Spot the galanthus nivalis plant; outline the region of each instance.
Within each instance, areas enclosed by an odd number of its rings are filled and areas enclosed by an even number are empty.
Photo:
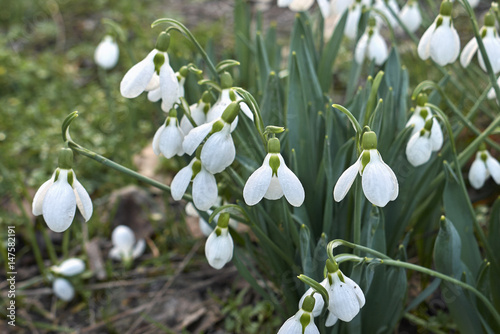
[[[53,266],[50,268],[53,273],[58,276],[54,280],[52,286],[53,291],[56,296],[61,299],[65,301],[69,301],[73,299],[75,294],[74,288],[70,281],[67,278],[79,275],[85,271],[85,263],[81,259],[75,258],[71,258],[64,261],[58,266]]]
[[[119,49],[117,44],[114,40],[112,36],[106,35],[97,47],[94,53],[94,60],[97,65],[106,70],[110,69],[116,66],[119,56]]]
[[[422,36],[418,45],[418,55],[423,60],[427,60],[429,57],[441,67],[454,62],[458,57],[460,50],[460,40],[457,32],[453,25],[451,14],[453,5],[449,0],[444,0],[441,5],[439,14],[433,23]]]
[[[59,166],[53,174],[51,178],[40,187],[33,198],[32,211],[35,216],[42,215],[48,227],[55,232],[62,232],[68,229],[72,223],[77,206],[86,223],[91,217],[93,210],[91,199],[87,192],[77,179],[72,167],[73,163],[73,152],[69,149],[61,149],[59,156]]]
[[[390,167],[383,161],[381,156],[377,149],[377,137],[374,132],[368,131],[363,134],[362,141],[363,150],[360,155],[355,164],[350,167],[341,175],[336,184],[333,192],[335,201],[339,202],[344,198],[354,182],[358,173],[362,176],[362,185],[363,191],[367,199],[376,206],[382,207],[386,206],[389,201],[393,201],[398,197],[399,187],[396,176]]]
[[[490,175],[496,183],[500,185],[500,163],[487,151],[485,145],[476,153],[476,157],[471,166],[468,175],[470,184],[476,189],[481,189]]]
[[[136,238],[134,232],[127,226],[123,225],[119,225],[113,230],[112,235],[112,241],[113,247],[109,253],[109,257],[115,260],[120,260],[127,263],[141,256],[144,252],[146,244],[144,239],[139,239],[136,243]]]
[[[422,22],[422,18],[419,7],[418,0],[409,0],[402,8],[399,14],[400,19],[410,32],[414,32],[418,30]]]
[[[222,213],[219,217],[217,224],[217,226],[207,239],[205,246],[205,255],[210,266],[216,269],[220,269],[232,259],[234,246],[232,237],[229,232],[229,213]]]
[[[428,96],[424,93],[420,93],[417,98],[417,106],[414,111],[407,123],[405,127],[409,127],[413,126],[413,129],[410,138],[421,131],[429,120],[432,120],[432,126],[430,130],[430,137],[432,145],[432,150],[435,151],[439,150],[443,144],[443,133],[441,128],[438,122],[434,116],[430,108],[426,106],[428,100]]]
[[[385,41],[379,32],[376,21],[373,17],[370,17],[367,28],[359,40],[355,52],[355,59],[358,64],[362,64],[365,57],[370,61],[374,61],[376,65],[382,65],[386,60],[388,56],[388,50]]]
[[[179,122],[177,118],[177,113],[175,109],[171,109],[167,117],[165,122],[157,131],[153,139],[153,149],[155,154],[158,155],[163,154],[167,159],[171,158],[176,155],[182,156],[184,152],[182,145],[184,138],[184,133],[180,127]]]

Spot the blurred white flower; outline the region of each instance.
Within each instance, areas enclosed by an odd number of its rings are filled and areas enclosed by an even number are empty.
[[[406,26],[410,32],[415,32],[420,26],[422,22],[422,18],[417,0],[409,0],[406,4],[401,10],[399,14],[400,19]]]
[[[158,91],[162,101],[161,109],[165,111],[170,110],[179,98],[179,82],[174,72],[169,63],[169,58],[167,52],[170,37],[166,33],[162,32],[158,38],[156,46],[143,60],[132,67],[124,76],[120,84],[120,89],[121,95],[127,98],[135,98],[145,91]],[[158,96],[147,96],[151,99],[159,99]]]
[[[117,44],[111,36],[106,35],[97,47],[94,53],[94,60],[97,65],[104,69],[109,69],[113,68],[117,64],[119,56],[119,49]]]
[[[481,27],[480,33],[491,65],[494,73],[500,72],[500,40],[495,25],[495,19],[492,14],[488,13],[485,19],[485,26]],[[465,46],[460,57],[460,62],[463,67],[467,67],[476,53],[478,53],[478,59],[480,67],[487,73],[487,70],[481,52],[478,52],[478,45],[477,40],[474,36]]]
[[[423,35],[418,45],[418,55],[422,60],[426,60],[430,57],[434,61],[441,66],[454,62],[458,57],[460,50],[460,40],[457,32],[453,25],[451,17],[452,4],[448,1],[443,1],[441,5],[440,13],[432,24]]]
[[[185,153],[184,152],[182,145],[184,138],[184,134],[179,125],[175,109],[171,109],[169,115],[166,119],[165,123],[157,130],[155,134],[152,142],[154,153],[157,155],[163,154],[167,158],[171,158],[176,155],[181,156]]]
[[[146,244],[144,239],[139,239],[136,243],[136,239],[133,231],[127,226],[123,225],[119,225],[113,230],[112,235],[112,241],[113,247],[109,253],[109,257],[115,260],[120,260],[126,262],[139,257],[144,253]]]
[[[317,327],[314,322],[314,315],[313,310],[315,307],[315,298],[308,296],[305,299],[303,304],[297,313],[286,321],[281,327],[278,332],[278,334],[318,334],[320,333]]]
[[[374,19],[370,17],[369,23],[366,30],[363,34],[359,40],[355,50],[355,59],[358,64],[362,64],[365,57],[369,60],[373,60],[379,66],[383,64],[386,60],[388,56],[388,51],[386,43],[382,36],[380,35],[379,30]]]
[[[287,7],[291,10],[296,12],[300,12],[305,11],[311,8],[314,3],[314,0],[278,0],[278,7]],[[324,18],[328,17],[330,14],[330,4],[328,0],[317,0],[318,5],[321,13]]]
[[[51,267],[50,270],[55,273],[58,274],[70,277],[71,276],[77,275],[85,271],[85,265],[84,261],[78,258],[71,258],[62,262],[60,265],[56,266],[56,265]]]
[[[419,166],[425,163],[430,159],[433,149],[433,144],[431,140],[431,132],[424,127],[418,132],[411,136],[406,147],[406,155],[409,162],[414,166]]]
[[[353,4],[354,0],[331,0],[330,3],[330,15],[334,15],[341,16],[343,15],[345,11],[347,11],[352,4]]]
[[[396,16],[399,15],[400,10],[398,5],[395,0],[376,0],[373,7],[382,13],[392,27],[398,27],[398,22],[394,15],[392,14],[390,8]],[[380,24],[384,24],[387,22],[381,18],[380,15],[376,15],[377,23]]]
[[[414,126],[410,138],[421,131],[423,129],[426,122],[432,119],[432,126],[430,132],[430,138],[432,145],[432,151],[438,151],[442,147],[443,143],[443,135],[442,130],[439,124],[431,111],[431,109],[425,106],[428,100],[427,95],[423,93],[420,93],[417,99],[417,106],[414,112],[408,121],[406,127]]]
[[[342,174],[335,185],[333,193],[335,201],[339,202],[344,198],[351,187],[358,173],[362,176],[362,189],[367,199],[373,204],[380,207],[384,207],[388,202],[397,199],[399,188],[397,179],[391,168],[383,161],[381,156],[376,147],[376,136],[372,131],[363,133],[363,150],[357,161]]]
[[[174,200],[180,200],[186,191],[191,181],[193,181],[192,193],[194,206],[202,211],[207,211],[217,202],[218,194],[216,179],[203,165],[200,159],[195,157],[190,163],[189,165],[181,169],[174,177],[171,184],[171,195]]]
[[[205,255],[210,266],[216,269],[220,269],[232,259],[234,246],[233,241],[228,229],[229,217],[229,213],[222,213],[219,218],[217,226],[207,239],[205,246]]]
[[[363,292],[359,286],[352,280],[348,277],[344,275],[340,269],[332,273],[328,273],[328,282],[327,289],[329,296],[329,302],[328,309],[330,313],[327,320],[327,326],[332,326],[339,319],[346,322],[351,321],[359,312],[365,303],[365,297]]]
[[[349,7],[349,10],[344,30],[344,35],[348,37],[350,39],[356,39],[357,35],[358,28],[359,22],[362,12],[362,6],[363,6],[361,1],[357,0]]]
[[[297,177],[286,165],[283,158],[279,152],[279,140],[273,137],[269,142],[269,153],[267,154],[261,167],[254,171],[245,184],[243,191],[243,197],[247,205],[255,205],[264,198],[272,200],[276,200],[280,198],[284,195],[288,202],[295,207],[301,206],[305,198],[305,194],[304,189],[300,181]]]
[[[488,178],[491,175],[495,182],[500,185],[500,163],[494,158],[490,154],[486,149],[482,149],[476,153],[476,157],[470,168],[469,173],[469,181],[472,186],[476,189],[480,189]]]
[[[488,91],[487,98],[491,100],[491,99],[495,99],[496,97],[496,93],[494,89],[495,88],[492,88]],[[497,80],[497,84],[500,85],[500,76]],[[498,104],[498,99],[497,102]]]
[[[72,285],[67,279],[63,278],[56,278],[53,282],[52,288],[55,295],[59,298],[65,301],[69,301],[73,299],[75,294],[75,293],[74,289]]]
[[[42,215],[49,228],[55,232],[62,232],[69,228],[73,220],[77,206],[85,221],[88,221],[92,215],[93,209],[92,203],[90,197],[87,192],[77,179],[75,174],[72,169],[57,168],[52,177],[39,188],[34,197],[32,205],[32,211],[35,216]]]

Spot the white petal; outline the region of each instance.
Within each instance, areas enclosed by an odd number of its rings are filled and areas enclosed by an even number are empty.
[[[488,169],[489,172],[494,180],[497,184],[500,184],[500,163],[495,159],[488,154],[489,155],[486,161],[486,165]]]
[[[205,104],[204,102],[198,104],[194,104],[190,106],[191,116],[197,125],[201,125],[205,123],[206,121],[206,116],[204,112]],[[181,129],[186,136],[194,127],[189,120],[184,114],[183,116],[180,123],[180,125]]]
[[[478,44],[476,38],[474,37],[468,42],[462,51],[462,52],[460,56],[460,62],[462,66],[462,67],[466,68],[468,66],[478,49]]]
[[[207,122],[210,122],[217,119],[222,116],[223,113],[227,106],[232,102],[230,96],[230,89],[223,89],[219,98],[216,102],[209,110],[207,113],[206,118],[207,116]]]
[[[168,62],[168,57],[165,53],[165,63],[161,66],[159,75],[160,77],[160,85],[162,101],[162,110],[166,111],[170,110],[173,106],[179,99],[179,83],[175,74]]]
[[[314,0],[293,0],[288,6],[290,10],[298,12],[305,11],[309,9],[314,3]]]
[[[288,7],[289,5],[293,0],[278,0],[277,3],[278,7]]]
[[[360,308],[360,304],[357,296],[352,287],[348,284],[341,282],[337,274],[333,274],[333,283],[330,288],[330,299],[328,309],[332,313],[341,320],[347,322],[351,321],[359,312]]]
[[[212,267],[216,269],[220,269],[227,263],[232,259],[234,246],[233,241],[231,237],[227,228],[219,228],[222,234],[218,237],[215,230],[211,233],[206,242],[205,247],[205,253],[207,260]]]
[[[287,167],[281,154],[277,154],[280,160],[280,165],[277,171],[277,177],[284,195],[288,202],[293,206],[297,207],[301,206],[304,201],[305,197],[305,192],[303,187],[300,181],[296,175]]]
[[[68,170],[61,169],[57,180],[48,190],[44,198],[42,210],[44,219],[50,229],[56,232],[63,232],[71,225],[76,211],[76,198],[73,189],[67,180]]]
[[[488,99],[493,99],[497,96],[496,95],[494,88],[491,88],[488,93],[487,96]],[[500,85],[500,76],[497,80],[497,84]]]
[[[361,16],[361,6],[357,3],[353,5],[349,11],[346,21],[345,29],[344,30],[344,34],[350,39],[356,39],[360,16]]]
[[[154,102],[158,101],[161,97],[161,95],[159,92],[160,84],[160,80],[159,76],[155,71],[148,84],[145,89],[145,91],[151,92],[152,91],[158,92],[159,96],[157,99],[153,100],[150,99],[150,101]],[[149,95],[148,93],[148,97],[149,99]]]
[[[406,155],[409,162],[414,166],[419,166],[425,163],[430,159],[432,152],[432,144],[430,139],[426,135],[422,136],[418,133],[417,133],[411,137],[407,145],[406,150]]]
[[[144,239],[139,239],[133,249],[131,254],[133,259],[135,259],[139,257],[144,253],[145,249],[146,243]]]
[[[69,259],[64,261],[58,266],[53,267],[52,270],[53,272],[58,273],[65,276],[72,276],[77,275],[85,271],[85,265],[84,261],[78,258],[71,258]]]
[[[428,28],[422,36],[419,42],[417,50],[418,52],[419,57],[423,60],[427,60],[430,56],[430,46],[432,37],[436,28],[436,21],[434,21],[432,25]]]
[[[325,322],[325,326],[328,327],[334,326],[337,321],[338,321],[338,317],[333,314],[334,313],[328,312],[328,314],[327,318]]]
[[[366,300],[363,292],[359,286],[358,284],[348,277],[344,275],[343,275],[345,283],[349,285],[353,288],[353,290],[355,293],[359,303],[360,307],[363,307],[365,304]]]
[[[495,74],[500,71],[500,41],[497,37],[489,36],[483,37],[483,41],[490,63]],[[487,73],[487,70],[481,53],[480,52],[478,57],[479,63],[482,69]]]
[[[96,49],[94,53],[94,59],[97,65],[105,69],[111,69],[117,64],[119,55],[119,50],[118,46],[111,36],[105,36],[103,40],[99,44]]]
[[[192,155],[205,138],[210,132],[212,128],[214,122],[209,122],[211,123],[206,123],[197,127],[193,129],[184,137],[183,146],[184,151],[189,155]]]
[[[114,247],[109,251],[108,256],[112,259],[120,261],[122,260],[122,258],[126,257],[126,253],[120,248],[116,247]]]
[[[432,149],[433,151],[437,151],[442,148],[443,142],[443,134],[440,126],[438,121],[437,121],[434,117],[433,122],[431,129],[431,135],[430,139],[432,144]]]
[[[199,217],[199,227],[202,234],[208,237],[212,232],[214,230],[203,218]]]
[[[244,114],[246,116],[251,120],[253,121],[254,119],[253,114],[251,110],[247,104],[243,102],[239,104],[240,108],[240,109]]]
[[[280,183],[277,177],[273,176],[270,183],[268,188],[264,196],[264,198],[271,200],[275,200],[280,199],[283,195],[283,191],[281,187]]]
[[[166,127],[164,122],[156,132],[153,139],[152,144],[154,153],[158,156],[159,156],[161,152],[160,149],[160,138],[162,134]]]
[[[335,185],[333,193],[335,201],[339,202],[345,197],[352,185],[361,166],[361,155],[356,162],[346,170],[342,174]]]
[[[48,181],[44,182],[40,188],[37,191],[33,199],[32,208],[33,215],[37,216],[42,214],[43,212],[43,202],[46,194],[48,190],[52,185],[54,183],[55,171],[52,176]]]
[[[460,49],[460,42],[458,34],[453,25],[450,26],[448,22],[450,22],[450,18],[446,16],[443,17],[443,22],[434,32],[431,39],[430,45],[430,49],[431,57],[435,62],[441,66],[454,62],[458,56]]]
[[[135,235],[133,231],[127,226],[123,225],[119,225],[113,230],[112,235],[112,242],[115,247],[122,250],[126,251],[127,254],[131,252],[133,247],[135,243]]]
[[[358,64],[362,64],[364,60],[367,50],[369,36],[367,32],[365,32],[361,37],[358,42],[356,46],[355,53],[355,59]]]
[[[316,317],[320,315],[323,309],[324,305],[324,301],[322,296],[318,293],[314,293],[313,297],[315,298],[315,304],[312,313],[314,317]],[[306,297],[312,294],[314,290],[310,287],[303,295],[300,300],[298,306],[300,310]],[[324,287],[327,288],[328,279],[324,279],[320,284]]]
[[[218,191],[216,181],[214,176],[210,173],[203,167],[202,167],[200,172],[196,175],[193,181],[192,193],[194,205],[200,210],[205,211],[211,208],[217,201]]]
[[[73,299],[75,294],[74,289],[70,282],[67,280],[63,278],[56,278],[53,283],[53,290],[55,295],[59,298],[65,301],[69,301]]]
[[[234,161],[235,157],[235,147],[230,131],[230,124],[225,124],[222,130],[214,133],[208,138],[201,151],[201,160],[206,169],[213,174],[220,173]]]
[[[181,169],[174,177],[170,185],[171,189],[171,195],[174,200],[180,200],[186,191],[189,184],[191,180],[193,174],[192,167],[193,163],[198,159],[194,158],[189,165]]]
[[[304,312],[303,310],[299,310],[296,314],[288,319],[287,320],[281,327],[278,332],[278,334],[302,334],[302,326],[300,322],[300,318],[301,316]]]
[[[327,18],[330,14],[330,4],[328,0],[317,0],[318,6],[323,17],[323,18]]]
[[[120,89],[121,95],[127,98],[134,98],[141,94],[145,89],[150,81],[155,71],[155,66],[153,60],[155,56],[158,51],[155,49],[148,54],[143,60],[132,67],[125,75],[120,84]]]
[[[383,208],[389,201],[394,199],[397,195],[398,187],[396,178],[393,172],[382,160],[377,150],[370,150],[370,161],[366,166],[363,172],[362,179],[362,187],[365,195],[368,200],[375,205]]]
[[[368,56],[370,60],[374,60],[377,65],[382,65],[386,60],[388,56],[388,50],[385,41],[382,37],[378,32],[379,31],[374,31],[374,32],[368,43]]]
[[[90,197],[88,193],[78,180],[76,179],[76,175],[73,173],[74,176],[73,187],[76,199],[76,204],[82,216],[86,222],[91,218],[93,211],[93,205]]]
[[[486,165],[480,158],[476,158],[472,164],[469,170],[468,178],[469,178],[470,185],[476,189],[478,189],[482,188],[488,176],[488,172],[486,166]]]
[[[419,113],[422,108],[418,106],[417,107],[415,111],[407,122],[406,127],[410,127],[408,126],[414,125],[411,136],[420,131],[425,125],[425,120],[421,117]]]
[[[149,91],[147,95],[148,100],[152,102],[156,102],[160,100],[161,98],[161,88],[159,87],[155,89]]]
[[[269,164],[270,153],[265,158],[261,167],[254,171],[247,181],[244,187],[243,192],[243,197],[246,204],[251,206],[256,204],[261,201],[268,189],[271,181],[272,175],[272,170]]]
[[[171,158],[180,152],[182,152],[182,145],[184,137],[183,133],[177,125],[177,119],[169,116],[169,125],[165,127],[164,131],[161,134],[159,140],[159,148],[162,154],[167,158]]]
[[[414,1],[412,4],[408,3],[404,6],[400,12],[399,16],[402,22],[405,24],[409,31],[414,32],[420,27],[422,20],[421,14],[419,9],[418,2]]]

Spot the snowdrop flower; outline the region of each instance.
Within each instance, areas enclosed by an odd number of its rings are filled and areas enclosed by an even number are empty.
[[[500,163],[494,158],[489,153],[484,146],[476,153],[476,158],[472,164],[469,171],[469,181],[472,186],[476,189],[480,189],[484,184],[486,180],[491,175],[494,180],[497,184],[500,184]]]
[[[318,334],[320,333],[317,327],[314,322],[314,315],[313,310],[315,307],[315,298],[311,296],[306,296],[301,309],[297,313],[286,321],[281,327],[278,332],[278,334]]]
[[[494,73],[498,73],[500,70],[500,39],[496,30],[494,16],[490,13],[488,13],[485,18],[485,25],[481,28],[480,33],[483,42],[491,65]],[[478,50],[478,45],[477,40],[474,36],[465,46],[460,57],[460,62],[463,67],[467,67]],[[481,52],[478,52],[478,59],[480,67],[487,73],[487,70]]]
[[[432,152],[440,149],[442,147],[437,143],[432,140],[436,138],[433,138],[431,134],[431,129],[434,125],[433,121],[436,119],[432,118],[427,121],[422,129],[411,136],[406,148],[406,155],[408,160],[412,165],[416,167],[421,165],[425,163],[430,159]]]
[[[207,91],[203,93],[201,100],[200,98],[197,104],[190,105],[190,113],[191,117],[197,125],[201,125],[206,123],[207,119],[207,113],[210,108],[211,101],[211,94]],[[186,136],[194,127],[186,116],[185,114],[181,119],[180,125],[181,129]]]
[[[344,275],[340,269],[338,269],[338,265],[327,259],[327,269],[328,273],[327,278],[328,281],[326,286],[329,297],[329,302],[328,309],[330,313],[327,319],[326,326],[329,327],[334,325],[338,319],[347,322],[351,321],[359,312],[365,303],[365,297],[363,292],[359,286],[352,280],[348,277]]]
[[[391,168],[383,161],[381,156],[377,149],[377,138],[374,132],[368,131],[363,134],[362,142],[363,150],[357,161],[342,174],[335,185],[333,193],[335,201],[339,202],[344,198],[351,187],[358,173],[362,176],[362,185],[363,191],[367,199],[373,204],[380,207],[384,207],[390,201],[397,199],[399,189],[397,179]]]
[[[488,93],[487,96],[487,98],[491,100],[491,99],[495,99],[496,95],[496,93],[494,89],[495,88],[491,88]],[[497,80],[497,84],[500,85],[500,76]],[[498,101],[497,102],[498,104]]]
[[[440,13],[432,24],[423,35],[418,45],[418,55],[422,60],[426,60],[430,57],[434,61],[441,66],[454,62],[458,57],[460,49],[460,40],[457,32],[453,25],[451,17],[452,6],[451,2],[444,0],[441,5]]]
[[[207,171],[213,174],[221,172],[233,162],[235,158],[235,148],[231,133],[231,126],[240,109],[238,102],[231,102],[224,112],[221,117],[197,127],[192,130],[184,137],[183,147],[184,151],[190,156],[208,135],[208,137],[201,151],[201,160]]]
[[[246,183],[243,190],[243,197],[247,205],[254,205],[261,201],[263,197],[272,200],[276,200],[280,198],[284,195],[288,202],[295,207],[301,206],[304,201],[305,195],[304,189],[300,181],[297,177],[286,165],[283,158],[280,153],[280,141],[276,138],[271,138],[268,143],[268,152],[261,167],[256,170],[249,178]]]
[[[425,125],[427,121],[432,120],[432,126],[430,132],[430,138],[432,145],[432,151],[438,151],[442,147],[443,143],[443,135],[442,130],[439,124],[429,108],[425,106],[428,100],[428,96],[424,93],[420,93],[417,98],[417,106],[414,112],[408,121],[406,127],[414,126],[412,133],[410,137],[411,138],[416,134],[421,132]]]
[[[154,136],[153,141],[153,149],[155,154],[159,156],[161,152],[166,158],[171,158],[176,155],[182,156],[184,152],[182,145],[184,138],[184,134],[179,125],[175,109],[170,109],[169,115],[166,119],[165,123],[158,129]]]
[[[335,15],[339,16],[343,15],[343,13],[349,9],[349,7],[353,4],[354,0],[331,0],[330,3],[330,15]]]
[[[50,229],[55,232],[62,232],[69,228],[73,220],[77,206],[86,223],[92,215],[93,208],[90,196],[77,179],[75,174],[72,168],[73,154],[71,149],[62,149],[59,154],[59,166],[53,174],[51,178],[42,185],[35,194],[32,205],[32,211],[35,216],[43,215],[45,221]]]
[[[152,87],[157,87],[154,89],[149,91],[147,96],[149,101],[154,102],[159,101],[162,97],[162,89],[159,83],[159,76],[155,73],[149,85]],[[178,85],[177,100],[174,102],[180,104],[180,98],[185,96],[184,84],[188,73],[188,70],[186,66],[183,66],[179,71],[175,73],[175,77],[176,77],[178,81]],[[168,112],[173,105],[174,104],[168,103],[162,103],[161,107],[164,112]]]
[[[400,20],[406,25],[407,29],[411,32],[415,32],[420,26],[422,22],[422,18],[417,0],[409,0],[404,7],[400,10],[399,16]]]
[[[217,184],[214,175],[207,171],[199,157],[199,149],[196,156],[189,164],[189,165],[181,169],[174,177],[171,183],[171,195],[174,200],[180,200],[186,191],[191,181],[193,181],[192,191],[193,201],[196,208],[202,211],[207,211],[217,202],[218,194]]]
[[[205,246],[205,255],[210,266],[216,269],[220,269],[232,259],[234,246],[233,241],[228,229],[229,219],[229,213],[222,213],[218,220],[217,226],[207,239]]]
[[[94,53],[94,60],[97,65],[106,70],[113,68],[117,64],[119,56],[119,49],[117,44],[111,36],[106,35],[97,47]]]
[[[296,12],[300,12],[308,10],[314,4],[314,0],[278,0],[278,7],[287,7],[291,10]],[[330,4],[328,0],[317,0],[323,18],[327,18],[330,14]]]
[[[170,37],[167,33],[163,32],[159,35],[155,48],[143,60],[132,67],[125,75],[120,84],[120,89],[121,95],[127,98],[135,98],[145,91],[153,91],[158,89],[162,100],[162,110],[170,110],[179,98],[179,85],[178,80],[174,72],[169,63],[169,58],[167,52],[170,41]]]
[[[307,296],[312,296],[315,300],[315,302],[313,310],[311,311],[314,317],[318,317],[321,313],[323,309],[324,305],[324,300],[321,294],[315,292],[314,288],[309,288],[303,295],[300,300],[299,303],[299,308],[302,308],[304,302]],[[328,284],[328,280],[326,277],[320,284],[327,289]]]
[[[344,30],[344,34],[350,39],[356,39],[359,22],[362,12],[362,4],[361,0],[356,0],[349,9],[349,10]]]
[[[206,115],[206,122],[210,122],[217,119],[222,116],[227,107],[233,102],[237,102],[242,100],[242,97],[232,90],[233,81],[231,75],[225,71],[221,76],[221,84],[222,90],[220,95],[218,99],[209,110]],[[239,105],[242,112],[249,118],[253,121],[253,114],[246,103],[242,102]],[[235,129],[238,122],[238,116],[231,122],[231,133]]]
[[[77,275],[82,273],[85,269],[85,263],[80,259],[75,258],[71,258],[64,261],[58,266],[52,266],[51,269],[52,272],[58,275],[69,277]],[[72,285],[65,277],[59,277],[54,280],[52,287],[55,295],[59,298],[65,301],[69,301],[73,299],[75,293],[74,289]]]
[[[376,1],[373,7],[382,13],[392,27],[396,27],[398,26],[398,22],[397,20],[391,12],[391,8],[395,15],[399,15],[400,10],[398,5],[396,1],[394,0],[376,0]],[[377,16],[377,23],[379,24],[383,24],[387,21],[383,20],[380,16]]]
[[[377,65],[382,65],[386,60],[388,56],[388,52],[386,44],[384,39],[380,34],[374,18],[370,18],[368,25],[366,30],[359,40],[355,52],[355,59],[358,64],[362,64],[365,57],[370,60],[374,60]]]
[[[186,215],[198,218],[200,231],[207,237],[210,235],[213,230],[212,226],[201,216],[199,214],[197,210],[194,205],[190,202],[187,202],[185,209]],[[238,226],[238,222],[230,217],[229,223],[229,227],[230,225],[235,230]],[[217,224],[220,214],[217,214],[213,219],[213,223]],[[218,197],[216,205],[222,205],[222,198]],[[206,212],[209,216],[212,214],[213,210],[207,210]],[[224,204],[228,204],[225,201]]]
[[[130,262],[130,261],[139,257],[144,253],[146,244],[144,239],[140,239],[136,242],[135,236],[133,231],[127,226],[123,225],[119,225],[113,230],[112,235],[112,241],[113,247],[109,253],[109,257],[115,260],[120,260],[126,262]]]

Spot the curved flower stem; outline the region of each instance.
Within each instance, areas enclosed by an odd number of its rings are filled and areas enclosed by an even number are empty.
[[[351,248],[355,250],[359,250],[361,252],[365,252],[373,255],[379,258],[384,259],[391,259],[390,257],[382,253],[367,247],[363,246],[340,239],[336,239],[329,242],[327,246],[327,253],[331,261],[338,261],[337,256],[333,257],[333,250],[339,246],[343,246]],[[344,256],[347,254],[342,254]],[[356,257],[358,256],[352,255]]]
[[[302,282],[308,285],[314,289],[317,293],[321,294],[322,297],[325,302],[325,307],[330,304],[329,303],[329,296],[327,290],[319,283],[313,279],[303,274],[297,276]]]
[[[360,141],[363,130],[357,119],[354,116],[349,110],[341,105],[337,104],[333,104],[332,107],[339,110],[340,111],[346,115],[350,121],[353,127],[356,132],[356,146],[358,154],[361,153],[360,148]]]
[[[151,185],[159,189],[169,193],[171,192],[171,188],[164,184],[152,179],[123,166],[90,150],[80,145],[73,141],[70,135],[69,131],[69,127],[74,119],[78,116],[78,112],[75,111],[68,116],[63,122],[62,129],[62,134],[63,140],[67,143],[68,147],[74,151],[94,160],[104,165],[135,178],[136,179]],[[188,201],[192,201],[192,195],[184,194],[183,198]]]
[[[417,271],[443,280],[451,283],[470,291],[478,297],[485,305],[489,310],[499,325],[500,323],[500,315],[496,309],[486,297],[482,293],[472,286],[459,280],[439,272],[414,264],[391,259],[369,258],[364,258],[351,255],[340,254],[335,257],[338,264],[347,261],[357,262],[376,263]]]
[[[202,57],[205,61],[210,70],[218,82],[219,78],[217,70],[205,51],[201,46],[189,29],[184,26],[183,24],[176,20],[169,18],[163,18],[154,21],[151,25],[152,28],[160,24],[165,23],[172,25],[168,29],[174,29],[180,32],[195,45]]]
[[[265,148],[267,151],[267,141],[266,137],[264,133],[265,132],[265,128],[263,120],[259,106],[253,95],[244,89],[240,87],[232,87],[242,97],[244,102],[248,105],[253,112],[254,116],[254,123],[258,131]]]

